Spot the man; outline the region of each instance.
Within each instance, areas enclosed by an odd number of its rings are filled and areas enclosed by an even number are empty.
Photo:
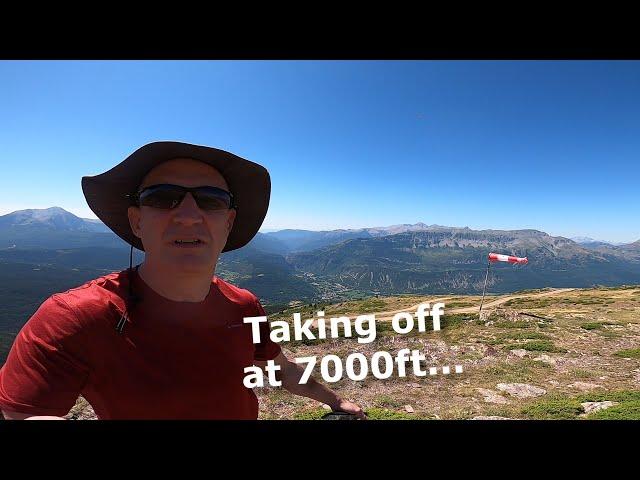
[[[334,409],[365,417],[363,410],[312,379],[302,386],[298,382],[304,368],[289,361],[268,335],[268,328],[264,322],[261,344],[253,345],[250,325],[243,322],[244,317],[265,315],[257,298],[248,291],[233,286],[213,275],[220,253],[242,247],[256,235],[266,215],[270,194],[270,179],[266,168],[222,150],[176,142],[156,142],[143,146],[114,168],[100,175],[82,178],[82,187],[89,206],[104,223],[132,246],[145,251],[145,261],[138,267],[107,275],[48,298],[19,332],[0,374],[0,408],[7,419],[59,418],[68,413],[80,393],[85,396],[100,419],[257,419],[258,402],[254,392],[243,385],[244,368],[253,364],[264,367],[268,360],[275,360],[284,389],[323,402]]]

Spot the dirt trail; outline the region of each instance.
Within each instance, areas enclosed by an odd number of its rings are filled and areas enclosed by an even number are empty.
[[[517,294],[507,295],[496,300],[484,304],[483,309],[497,306],[503,304],[512,299],[519,298],[537,298],[555,295],[574,290],[574,288],[563,288],[550,291],[533,294]],[[432,304],[456,297],[443,297],[445,298],[428,299],[418,304],[395,311],[385,312],[379,312],[375,313],[377,320],[391,320],[393,314],[401,312],[409,312],[414,313],[420,304],[428,302]],[[446,313],[476,313],[479,308],[479,302],[476,306],[458,308],[445,310]]]
[[[484,304],[483,309],[485,308],[494,307],[503,304],[512,299],[525,297],[530,298],[537,298],[555,295],[566,292],[571,291],[576,289],[573,288],[566,288],[562,289],[559,289],[547,292],[543,292],[538,294],[528,294],[510,295],[506,297]],[[472,313],[476,312],[479,308],[479,303],[478,306],[461,308],[449,310],[449,313]]]
[[[445,301],[454,298],[460,297],[460,295],[456,295],[458,296],[440,297],[429,300],[425,302],[421,302],[415,305],[410,307],[406,307],[396,310],[391,311],[375,312],[376,318],[380,315],[393,315],[400,312],[404,312],[412,310],[415,311],[420,304],[429,302],[431,304]]]

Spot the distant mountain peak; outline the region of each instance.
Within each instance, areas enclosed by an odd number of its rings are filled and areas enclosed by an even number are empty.
[[[578,236],[574,237],[569,238],[578,244],[585,245],[622,245],[625,243],[610,242],[612,241],[594,239],[590,237],[584,236]]]
[[[60,207],[55,206],[43,209],[30,209],[18,210],[2,216],[5,218],[13,218],[19,221],[26,222],[33,220],[41,221],[57,217],[61,217],[72,218],[80,220],[80,218]]]
[[[63,208],[58,206],[53,206],[51,207],[39,209],[36,208],[17,210],[5,215],[21,214],[30,213],[30,214],[35,213],[56,213],[74,215]]]
[[[49,208],[39,209],[29,209],[19,210],[0,216],[0,229],[13,228],[36,228],[63,231],[82,231],[103,232],[108,231],[107,227],[101,222],[97,222],[79,217],[59,206],[54,206]]]
[[[584,236],[577,236],[575,237],[570,237],[570,239],[577,243],[581,243],[594,242],[599,241],[590,237]]]

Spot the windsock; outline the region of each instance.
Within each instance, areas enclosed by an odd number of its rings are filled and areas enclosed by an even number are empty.
[[[528,263],[527,257],[518,257],[500,254],[493,253],[489,253],[488,258],[490,262],[507,262],[513,264],[523,264],[523,265]]]

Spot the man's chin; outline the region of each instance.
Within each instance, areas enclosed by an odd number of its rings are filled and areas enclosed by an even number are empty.
[[[174,253],[166,263],[170,267],[172,271],[183,273],[212,272],[215,267],[215,260],[209,252],[179,252],[178,256]]]

